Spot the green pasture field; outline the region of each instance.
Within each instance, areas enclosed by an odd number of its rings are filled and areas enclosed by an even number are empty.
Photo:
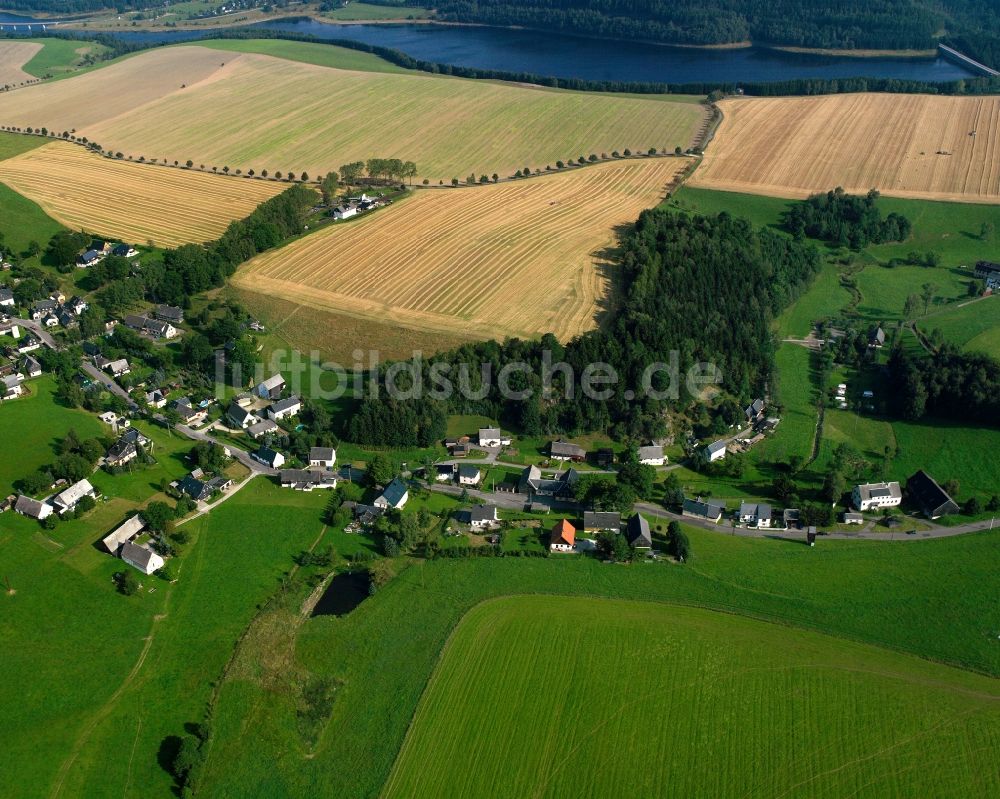
[[[899,266],[891,268],[871,264],[856,274],[856,281],[863,298],[856,309],[860,318],[873,323],[881,322],[885,323],[904,320],[903,311],[908,296],[915,295],[919,297],[925,284],[933,284],[936,288],[936,295],[928,307],[928,314],[944,308],[952,309],[953,305],[968,300],[967,287],[972,274],[956,268],[930,268],[919,266]],[[925,314],[922,301],[917,310],[917,319]]]
[[[643,602],[560,597],[515,596],[482,603],[470,610],[451,634],[418,708],[383,794],[386,798],[440,796],[486,797],[639,796],[732,797],[740,796],[879,797],[1000,792],[1000,754],[996,747],[1000,722],[1000,682],[864,645],[710,611]],[[736,747],[722,729],[739,730],[740,745]]]
[[[107,51],[107,47],[101,44],[47,37],[24,39],[25,41],[43,44],[43,48],[24,65],[24,71],[38,78],[73,73],[81,67],[84,57],[88,54],[98,56]]]
[[[308,754],[296,731],[295,698],[263,687],[251,679],[230,681],[223,687],[213,713],[214,739],[200,787],[207,794],[245,795],[256,790],[275,798],[307,794],[379,797],[446,640],[463,615],[482,600],[514,594],[560,594],[702,605],[969,666],[993,674],[1000,673],[1000,653],[995,645],[1000,619],[985,613],[993,563],[1000,552],[1000,532],[922,542],[819,542],[813,550],[796,543],[737,538],[692,528],[688,530],[695,556],[683,567],[664,562],[625,567],[605,565],[591,558],[450,560],[415,563],[347,616],[311,618],[299,633],[291,668],[336,676],[340,682],[327,727]],[[647,703],[694,739],[717,738],[720,729],[694,730],[676,703],[662,697],[675,682],[657,677],[638,683],[612,671],[577,671],[570,642],[560,656],[523,682],[514,676],[513,653],[494,661],[488,668],[467,672],[462,693],[452,698],[458,707],[483,684],[519,696],[524,690],[541,702],[554,673],[587,685],[590,700],[601,707],[601,692],[627,690],[630,702]],[[813,694],[811,678],[796,672],[781,681],[788,696],[803,692],[824,707],[840,692]],[[777,657],[800,664],[804,634],[787,631]],[[902,696],[874,675],[856,672],[853,688],[864,693],[879,685],[884,698]],[[819,669],[858,648],[829,641]],[[707,686],[687,680],[682,705],[687,708]],[[763,697],[771,669],[764,666],[750,695]],[[705,660],[711,676],[738,679],[714,660]],[[628,749],[604,737],[605,751],[614,751],[613,759],[628,757]],[[663,624],[660,642],[663,657],[671,653],[669,625]],[[836,738],[836,747],[852,747],[851,736],[839,737],[827,726],[826,739]],[[959,689],[970,677],[953,671],[955,681],[941,691]],[[586,611],[566,623],[569,628],[589,625]],[[531,729],[507,732],[544,745]],[[920,710],[903,702],[907,726]],[[874,663],[897,656],[869,649]],[[565,746],[590,745],[585,736],[573,737]],[[937,667],[909,661],[917,673]],[[616,631],[616,646],[626,647],[627,637]],[[246,718],[253,719],[254,735],[246,735]],[[880,723],[874,727],[884,736],[893,734]],[[433,758],[424,761],[428,771],[435,770]],[[513,772],[521,765],[501,759]],[[603,769],[587,768],[593,780]],[[915,777],[906,772],[903,791]],[[508,744],[486,736],[500,747]],[[558,624],[550,629],[558,640]]]
[[[22,796],[48,796],[71,752],[75,757],[64,773],[63,796],[78,796],[104,792],[109,784],[126,796],[168,795],[172,781],[157,759],[167,737],[185,734],[185,724],[199,720],[237,640],[256,612],[255,607],[275,592],[295,553],[310,547],[326,530],[320,518],[328,496],[286,491],[257,478],[231,499],[183,527],[193,537],[176,563],[178,581],[171,585],[157,578],[143,578],[144,586],[156,588],[129,598],[116,594],[109,575],[123,565],[90,546],[97,530],[90,518],[59,525],[54,535],[59,539],[80,527],[85,532],[75,551],[52,551],[34,542],[42,535],[36,523],[21,518],[13,536],[0,532],[5,552],[18,553],[17,569],[9,568],[12,585],[21,589],[9,602],[17,610],[16,623],[0,625],[0,635],[12,656],[2,691],[6,710],[20,725],[10,728],[17,747],[7,751],[0,770],[6,784],[17,784]],[[109,757],[109,752],[135,753],[130,757]],[[141,665],[137,660],[145,644],[147,650]]]
[[[851,298],[850,292],[841,285],[841,270],[832,264],[826,262],[808,290],[781,314],[776,321],[778,335],[783,338],[803,338],[811,332],[815,321],[835,315],[848,304]]]
[[[468,435],[474,439],[477,437],[480,428],[497,426],[496,422],[484,416],[474,415],[453,415],[448,418],[447,431],[447,437],[458,437],[462,435]]]
[[[81,409],[70,408],[60,404],[54,397],[55,383],[52,377],[44,375],[39,378],[27,381],[26,385],[31,393],[27,396],[0,404],[0,429],[17,438],[7,441],[7,454],[0,458],[0,496],[5,497],[11,492],[15,481],[54,461],[58,455],[55,449],[57,442],[72,428],[83,438],[103,435],[107,430],[95,415]]]
[[[398,66],[374,54],[323,43],[299,42],[274,39],[246,40],[228,39],[210,39],[197,41],[197,45],[230,52],[256,53],[299,62],[334,68],[372,72],[414,74],[414,72]],[[352,4],[349,8],[354,9],[358,4]],[[388,11],[388,8],[374,6]]]
[[[936,329],[940,331],[946,341],[970,351],[976,350],[996,356],[1000,351],[1000,300],[995,295],[972,301],[962,302],[924,317],[919,321],[918,326],[926,336]]]
[[[47,139],[40,136],[23,135],[5,132],[0,132],[0,160],[5,160],[13,157],[48,143]]]

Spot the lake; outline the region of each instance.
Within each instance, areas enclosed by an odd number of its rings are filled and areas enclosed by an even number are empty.
[[[351,25],[322,23],[311,20],[262,23],[255,27],[312,36],[322,39],[346,39],[396,49],[418,59],[453,65],[559,77],[600,80],[670,83],[766,82],[802,78],[880,77],[926,81],[947,81],[973,76],[970,70],[942,58],[871,58],[826,56],[782,52],[760,48],[703,49],[603,40],[518,29],[423,24]],[[113,33],[128,41],[150,43],[185,41],[209,35],[210,31],[136,31],[125,29]],[[0,14],[0,23],[30,23],[29,18],[12,19],[12,15]]]
[[[334,576],[315,606],[312,613],[313,616],[327,615],[342,616],[348,614],[369,596],[369,576],[365,570],[353,572],[344,572]]]

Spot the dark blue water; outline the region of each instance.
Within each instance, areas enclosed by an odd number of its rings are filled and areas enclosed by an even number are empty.
[[[602,40],[533,31],[469,26],[449,26],[420,24],[388,25],[340,25],[306,21],[261,23],[259,27],[313,36],[322,39],[348,39],[399,50],[415,58],[446,64],[568,78],[645,82],[682,83],[762,82],[806,78],[882,77],[926,81],[945,81],[968,77],[974,73],[942,58],[854,58],[795,54],[756,48],[713,50]],[[206,36],[206,31],[121,31],[112,32],[125,40],[146,43],[185,41]],[[10,15],[0,14],[0,22],[16,21]]]

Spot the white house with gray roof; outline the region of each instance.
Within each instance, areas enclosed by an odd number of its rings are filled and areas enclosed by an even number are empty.
[[[882,482],[870,484],[861,484],[854,487],[852,494],[852,500],[855,508],[861,513],[869,510],[900,506],[902,499],[902,494],[899,482]]]

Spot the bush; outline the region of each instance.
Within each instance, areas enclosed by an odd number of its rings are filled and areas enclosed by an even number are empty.
[[[118,572],[114,576],[115,582],[120,593],[127,596],[131,596],[137,593],[140,587],[139,581],[134,571],[130,569]]]

